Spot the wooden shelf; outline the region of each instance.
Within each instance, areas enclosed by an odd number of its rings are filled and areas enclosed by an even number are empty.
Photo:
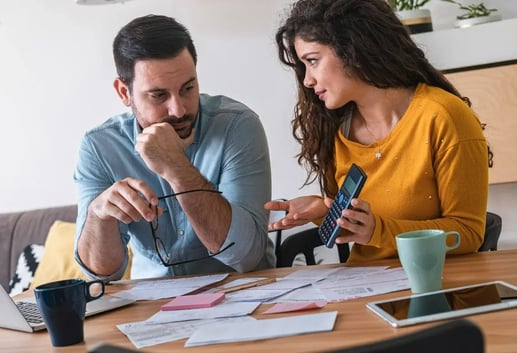
[[[413,40],[422,48],[430,62],[437,68],[444,71],[457,70],[465,69],[471,67],[487,65],[502,62],[512,61],[517,59],[517,45],[515,45],[515,36],[517,32],[517,18],[481,24],[466,28],[454,28],[416,34],[412,35]]]
[[[517,182],[517,155],[513,146],[516,142],[517,132],[517,64],[511,64],[475,70],[471,70],[447,74],[447,78],[457,87],[461,94],[470,98],[472,102],[472,107],[479,117],[482,123],[486,123],[485,135],[494,155],[494,166],[489,169],[489,184]]]
[[[457,87],[461,94],[470,98],[472,102],[472,107],[479,117],[482,123],[486,124],[485,135],[494,153],[494,166],[489,171],[489,183],[494,184],[502,183],[517,182],[517,159],[513,145],[517,136],[517,45],[515,45],[515,36],[517,32],[517,19],[509,19],[496,22],[487,23],[465,28],[457,28],[440,30],[412,35],[413,40],[423,49],[432,65],[446,73],[447,78]]]

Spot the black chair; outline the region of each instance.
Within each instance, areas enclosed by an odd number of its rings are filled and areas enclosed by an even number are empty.
[[[279,255],[280,247],[280,246],[282,242],[282,229],[278,229],[276,230],[270,230],[269,233],[275,233],[274,240],[274,244],[275,254],[278,260]],[[275,222],[280,219],[284,217],[287,213],[284,211],[270,211],[269,216],[269,223]],[[276,200],[280,201],[284,201],[287,199],[276,199]]]
[[[276,234],[275,245],[275,252],[277,259],[277,267],[291,267],[297,255],[303,254],[307,265],[315,265],[314,249],[323,244],[318,234],[318,228],[314,227],[290,235],[284,240],[282,240],[282,230],[275,230]],[[484,240],[478,251],[493,251],[497,250],[498,242],[502,228],[502,218],[498,215],[491,212],[487,212],[486,219],[486,224]],[[337,244],[340,263],[346,262],[350,253],[350,249],[348,244]]]
[[[274,241],[275,245],[275,254],[277,259],[277,263],[276,267],[292,267],[295,258],[300,254],[304,255],[305,259],[306,265],[315,265],[316,261],[314,255],[314,250],[315,248],[323,245],[318,233],[318,227],[308,228],[290,235],[286,239],[282,239],[283,235],[282,230],[273,230],[269,233],[275,233],[275,237]],[[337,245],[339,260],[342,263],[346,262],[350,253],[350,249],[348,244],[340,244]],[[282,211],[271,211],[269,218],[270,223],[278,220],[286,215],[286,212]],[[287,199],[279,198],[278,200],[284,201]]]
[[[371,343],[359,346],[332,351],[327,353],[485,353],[485,345],[483,333],[477,325],[466,319],[459,319],[436,325],[430,328],[424,329],[390,339]]]
[[[277,254],[277,267],[291,267],[297,255],[304,254],[306,265],[315,265],[316,263],[314,255],[314,248],[324,245],[318,233],[318,227],[314,227],[290,235],[284,240],[277,241],[276,256]],[[339,260],[342,263],[346,262],[350,253],[349,244],[337,244]],[[280,232],[280,237],[282,236]]]
[[[498,241],[501,233],[502,227],[502,218],[498,215],[491,212],[487,212],[486,219],[486,223],[484,240],[478,251],[497,251]]]

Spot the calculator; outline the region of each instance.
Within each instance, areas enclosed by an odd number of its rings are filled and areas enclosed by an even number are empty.
[[[323,221],[318,230],[321,239],[327,248],[331,248],[334,246],[336,237],[339,235],[341,228],[337,225],[336,220],[342,216],[342,211],[347,208],[351,208],[350,202],[353,198],[357,198],[367,178],[367,176],[359,166],[353,163],[350,168],[346,176],[344,181]]]

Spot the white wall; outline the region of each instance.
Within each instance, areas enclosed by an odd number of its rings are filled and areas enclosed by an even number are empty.
[[[275,174],[274,195],[288,197],[296,194],[303,181],[304,174],[293,158],[298,149],[290,135],[290,118],[294,101],[292,74],[282,67],[276,57],[273,36],[280,12],[288,1],[270,0],[135,0],[120,4],[93,6],[79,6],[72,0],[0,0],[0,96],[3,115],[4,134],[0,141],[3,163],[0,190],[0,212],[46,206],[73,203],[77,197],[72,177],[77,147],[84,131],[126,108],[116,98],[112,83],[115,73],[111,51],[112,41],[117,31],[132,18],[149,13],[164,14],[176,17],[190,29],[199,53],[198,68],[201,88],[204,92],[225,94],[245,102],[260,114],[268,134]],[[288,181],[282,183],[282,177],[288,177]]]
[[[291,197],[299,194],[306,173],[297,164],[295,158],[298,148],[290,134],[290,124],[295,96],[293,75],[278,62],[273,36],[282,13],[291,0],[133,0],[121,5],[79,6],[72,0],[0,0],[0,107],[2,115],[0,198],[0,212],[5,212],[75,203],[76,191],[72,176],[78,144],[85,131],[124,109],[111,86],[115,74],[111,51],[112,40],[119,28],[133,18],[150,13],[174,16],[190,29],[199,53],[198,70],[203,92],[225,94],[243,101],[260,114],[268,136],[272,159],[274,197]],[[514,216],[516,208],[517,184],[490,186],[489,209],[502,215],[504,219],[502,246],[514,239],[517,244],[517,221]],[[435,29],[451,27],[456,11],[453,5],[434,0],[430,5]],[[504,18],[517,17],[517,0],[487,0],[486,4],[500,9]],[[317,193],[317,187],[311,186],[303,192]]]

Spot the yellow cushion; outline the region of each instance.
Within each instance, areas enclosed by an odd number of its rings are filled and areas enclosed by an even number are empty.
[[[30,288],[32,289],[41,284],[62,279],[79,278],[87,279],[74,259],[74,236],[76,228],[75,223],[60,221],[56,221],[51,227],[45,243],[45,248],[42,259],[37,268],[32,282]],[[129,262],[124,275],[122,279],[130,279],[132,251],[128,246]]]

